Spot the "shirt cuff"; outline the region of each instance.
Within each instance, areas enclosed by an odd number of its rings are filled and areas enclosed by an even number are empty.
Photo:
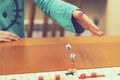
[[[79,24],[73,16],[72,17],[72,22],[75,30],[77,34],[81,34],[80,33],[84,32],[85,29]]]

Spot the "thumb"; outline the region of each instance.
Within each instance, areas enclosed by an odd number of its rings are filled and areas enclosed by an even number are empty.
[[[84,13],[81,11],[76,10],[74,11],[73,12],[73,17],[77,19],[81,19]]]

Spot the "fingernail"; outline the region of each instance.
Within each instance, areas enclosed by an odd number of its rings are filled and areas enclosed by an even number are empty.
[[[98,34],[99,36],[103,36],[105,34],[103,32],[99,31]]]

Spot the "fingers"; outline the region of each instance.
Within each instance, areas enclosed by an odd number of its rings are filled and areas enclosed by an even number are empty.
[[[91,27],[87,30],[93,33],[94,35],[99,36],[99,37],[104,35],[105,34],[101,31],[96,29],[97,28],[92,27],[91,29]]]
[[[100,31],[99,27],[97,27],[93,22],[86,14],[82,14],[82,12],[80,11],[75,11],[77,12],[73,13],[73,16],[80,25],[85,29],[89,31],[95,35],[99,36],[103,36],[105,34],[101,31]]]
[[[13,40],[2,38],[0,38],[0,42],[9,42]]]
[[[87,30],[93,33],[93,34],[99,36],[99,37],[104,35],[105,34],[101,31],[100,30],[97,26],[91,23],[90,25],[86,25],[90,28]]]
[[[86,16],[84,17],[87,17],[78,23],[81,23],[84,27],[84,28],[92,33],[97,36],[103,36],[105,34],[101,31],[100,31],[99,27],[98,27]]]
[[[20,39],[20,37],[10,32],[4,31],[0,31],[0,42],[4,42],[15,41]]]

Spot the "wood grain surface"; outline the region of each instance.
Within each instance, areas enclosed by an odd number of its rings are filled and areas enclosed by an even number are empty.
[[[110,67],[115,66],[120,66],[120,36],[111,36],[97,37],[93,36],[89,37],[85,36],[86,37],[67,37],[49,38],[29,38],[21,39],[17,41],[10,42],[4,43],[0,43],[0,74],[9,74],[24,73],[49,71],[64,70],[70,69],[73,68],[77,69],[94,68]],[[76,55],[75,61],[73,63],[69,57],[70,55],[70,53],[75,53]],[[68,44],[68,43],[72,45],[72,49],[68,51],[65,46]]]

